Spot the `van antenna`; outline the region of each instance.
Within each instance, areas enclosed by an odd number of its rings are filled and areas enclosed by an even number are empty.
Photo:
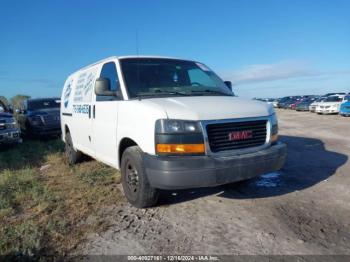
[[[136,47],[137,63],[137,89],[140,89],[140,78],[139,61],[139,43],[138,28],[136,28]],[[139,99],[140,101],[140,96]]]
[[[136,27],[136,52],[138,58],[139,56],[139,39],[138,34],[138,30]]]

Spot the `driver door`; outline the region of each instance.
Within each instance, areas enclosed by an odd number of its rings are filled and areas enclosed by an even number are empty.
[[[94,99],[92,106],[92,119],[93,139],[93,143],[95,151],[95,157],[103,162],[116,167],[118,162],[117,157],[117,135],[118,113],[118,108],[122,99],[117,96],[99,96],[94,94]],[[116,64],[113,61],[103,64],[99,77],[109,79],[110,83],[111,91],[116,91],[120,94],[120,87]]]

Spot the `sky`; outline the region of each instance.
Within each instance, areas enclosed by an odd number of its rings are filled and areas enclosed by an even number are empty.
[[[34,97],[60,96],[63,84],[67,76],[82,67],[107,57],[115,55],[134,55],[138,53],[142,55],[160,55],[197,60],[206,64],[225,80],[232,80],[234,92],[240,97],[279,97],[289,95],[312,94],[323,94],[329,92],[350,92],[350,1],[346,0],[226,0],[211,1],[207,0],[138,0],[108,1],[98,0],[70,1],[66,0],[54,1],[40,0],[32,1],[2,0],[0,22],[0,95],[11,97],[17,94],[25,94]]]

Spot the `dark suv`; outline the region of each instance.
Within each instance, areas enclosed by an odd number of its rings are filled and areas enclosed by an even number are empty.
[[[9,109],[7,108],[5,104],[0,101],[0,145],[5,144],[15,143],[19,143],[22,141],[20,135],[20,130],[18,127],[17,123]]]
[[[23,134],[28,137],[33,136],[57,136],[61,134],[60,119],[60,98],[41,98],[39,99],[28,99],[23,102],[17,116],[17,118]]]

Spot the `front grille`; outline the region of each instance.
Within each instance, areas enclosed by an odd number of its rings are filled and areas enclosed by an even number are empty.
[[[0,130],[2,130],[6,129],[6,123],[5,125],[6,121],[4,120],[0,120]]]
[[[45,124],[48,125],[55,125],[59,124],[60,120],[60,119],[59,115],[45,115],[43,118]]]
[[[218,152],[222,151],[240,149],[259,146],[264,145],[266,141],[267,129],[267,120],[256,120],[258,121],[234,122],[212,124],[208,124],[206,127],[208,138],[210,148],[212,152]],[[246,139],[235,141],[230,140],[230,133],[235,132],[239,132],[242,131],[252,131],[252,136]]]

